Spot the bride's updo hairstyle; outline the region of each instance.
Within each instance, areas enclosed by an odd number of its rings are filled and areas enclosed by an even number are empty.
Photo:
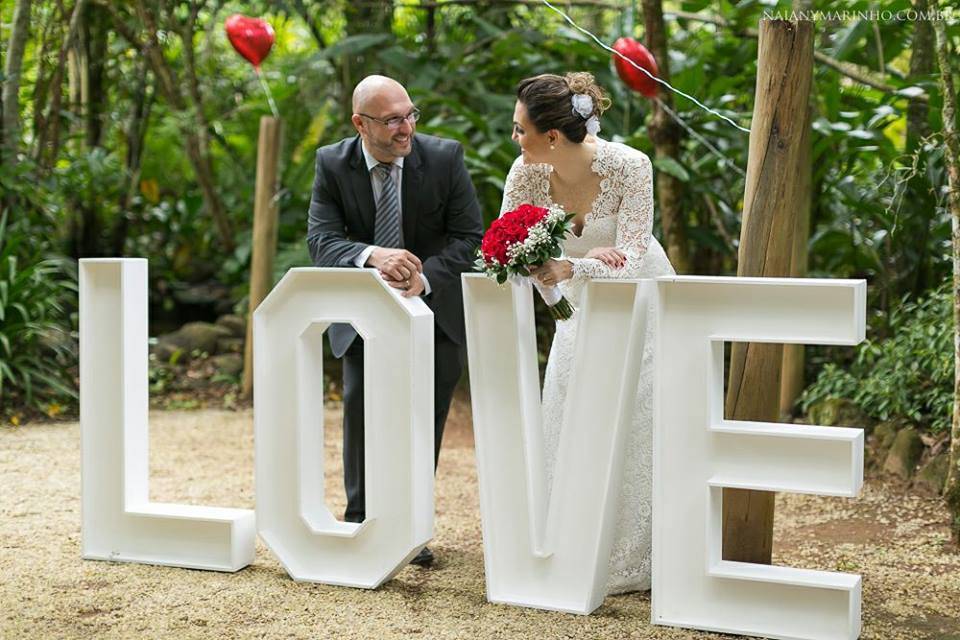
[[[544,74],[525,79],[518,84],[517,93],[518,100],[525,106],[530,120],[541,134],[553,129],[559,130],[573,143],[582,143],[587,133],[587,120],[593,116],[599,117],[610,105],[610,100],[605,91],[595,81],[593,75],[588,72],[574,72],[561,76],[553,74]],[[572,97],[576,94],[581,94],[591,97],[594,111],[584,116],[573,110]]]

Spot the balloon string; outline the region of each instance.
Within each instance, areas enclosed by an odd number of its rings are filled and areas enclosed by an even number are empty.
[[[708,107],[692,96],[680,90],[675,88],[668,83],[653,75],[646,69],[639,65],[629,58],[605,44],[594,34],[576,24],[571,17],[553,5],[547,0],[541,0],[546,6],[559,14],[572,26],[577,30],[594,40],[599,46],[617,56],[645,74],[650,78],[670,90],[690,100],[702,109],[724,120],[736,128],[746,133],[750,133],[750,129],[742,127],[726,116]]]
[[[265,93],[272,113],[275,118],[279,119],[279,113],[271,93],[269,87],[264,80],[261,70],[259,66],[255,66],[256,74]]]
[[[733,168],[736,172],[745,178],[746,174],[734,161],[727,157],[704,137],[688,125],[659,98],[655,98],[656,103],[694,138],[709,149],[715,155],[719,158],[723,164],[722,166],[728,165]]]

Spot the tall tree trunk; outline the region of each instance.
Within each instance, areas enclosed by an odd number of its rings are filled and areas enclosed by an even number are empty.
[[[73,151],[77,156],[88,154],[94,149],[102,146],[102,118],[105,101],[103,81],[107,39],[107,32],[104,26],[103,8],[89,3],[82,7],[76,31],[76,36],[68,50],[68,72],[71,106],[74,116],[71,139]],[[85,199],[79,194],[67,194],[72,214],[70,221],[70,236],[71,254],[75,259],[108,254],[110,248],[104,241],[104,221],[95,203]]]
[[[928,20],[918,20],[913,23],[913,35],[910,49],[911,53],[908,81],[912,83],[929,81],[934,69],[935,47],[936,43],[932,23]],[[906,151],[911,154],[919,145],[920,141],[931,133],[928,121],[929,101],[914,97],[909,100],[907,112],[907,122]],[[919,13],[925,13],[931,9],[927,0],[914,0],[913,5],[915,10]]]
[[[5,80],[2,85],[2,103],[3,107],[2,134],[3,147],[0,151],[4,163],[11,168],[15,165],[20,141],[20,129],[19,112],[20,108],[19,93],[23,60],[29,33],[31,6],[31,0],[17,0],[14,12],[12,29],[4,67]]]
[[[84,117],[84,133],[85,143],[88,149],[102,146],[103,130],[103,115],[107,97],[104,83],[105,75],[104,71],[107,56],[108,34],[106,27],[106,16],[102,7],[94,4],[87,6],[83,29],[83,40],[85,60],[85,69],[84,73],[85,83],[82,88],[85,92],[83,100],[85,106]]]
[[[55,32],[59,33],[62,29],[62,23],[52,17],[46,21],[42,34],[39,39],[39,47],[36,55],[37,75],[33,99],[33,120],[32,127],[34,146],[42,135],[47,123],[46,116],[52,78],[58,65],[49,63],[49,51],[55,43]],[[31,157],[35,157],[35,147],[30,152]],[[66,21],[65,13],[61,13],[61,18]]]
[[[436,15],[437,11],[435,5],[431,5],[426,11],[426,47],[428,54],[434,54],[436,50]]]
[[[138,190],[141,171],[141,162],[144,143],[155,93],[149,86],[150,74],[146,64],[141,65],[136,89],[132,97],[133,108],[126,132],[126,153],[125,160],[127,184],[121,197],[119,212],[110,234],[111,255],[118,256],[123,255],[127,236],[132,220],[130,205]]]
[[[793,237],[802,205],[800,176],[813,66],[813,25],[808,21],[761,20],[760,28],[755,105],[751,128],[737,276],[785,277],[789,275],[793,256]],[[728,419],[776,422],[779,416],[779,398],[783,349],[782,344],[733,343],[731,350],[729,381],[724,413]],[[723,559],[767,564],[771,562],[774,494],[769,492],[723,489]]]
[[[215,174],[208,133],[210,126],[204,111],[204,102],[196,69],[196,60],[193,38],[197,17],[202,4],[195,4],[181,36],[183,44],[188,95],[190,104],[188,108],[196,124],[188,139],[188,152],[195,160],[197,178],[201,185],[205,204],[214,217],[226,246],[232,251],[234,244],[232,227],[217,190]]]
[[[690,269],[690,261],[687,243],[686,222],[682,206],[683,187],[681,181],[664,171],[658,171],[656,185],[665,247],[668,257],[678,273],[687,273]],[[669,63],[666,31],[661,0],[643,0],[646,45],[657,60],[660,78],[666,82],[670,81]],[[649,135],[654,145],[656,158],[669,158],[679,161],[679,152],[681,133],[680,127],[658,103],[654,103],[653,116],[648,128]],[[661,87],[658,92],[659,100],[669,108],[673,107],[672,94]]]
[[[115,30],[130,43],[140,49],[155,76],[158,87],[172,109],[189,115],[195,124],[184,126],[185,149],[199,185],[205,208],[212,218],[220,234],[221,244],[225,251],[232,252],[235,247],[232,225],[219,195],[205,128],[199,131],[196,123],[204,121],[202,114],[197,114],[195,110],[202,110],[202,105],[190,105],[184,95],[173,68],[165,57],[158,33],[159,29],[156,18],[142,0],[138,0],[135,4],[136,13],[145,28],[145,41],[141,40],[138,34],[125,23],[126,16],[115,3],[109,2],[105,5],[112,17]],[[196,10],[202,5],[194,5]]]
[[[82,125],[86,108],[85,99],[89,93],[87,73],[88,68],[85,47],[85,30],[86,12],[82,12],[76,38],[73,43],[69,46],[67,56],[67,69],[69,104],[70,111],[75,116],[71,121],[69,146],[77,156],[82,153],[84,137],[82,130]]]
[[[74,157],[81,157],[86,151],[83,124],[87,107],[86,100],[89,96],[88,59],[86,50],[87,40],[87,12],[84,8],[79,15],[79,20],[75,39],[68,45],[67,58],[67,68],[69,108],[74,117],[69,123],[68,147]],[[69,255],[77,260],[98,255],[97,241],[100,235],[100,221],[96,210],[83,200],[78,193],[66,193],[65,197],[69,214]]]
[[[909,275],[910,282],[905,283],[905,289],[919,295],[931,285],[932,260],[937,260],[940,256],[931,256],[927,250],[932,220],[918,215],[913,226],[907,221],[907,231],[904,235],[921,253],[916,263],[901,263],[901,272]],[[914,86],[919,86],[929,81],[934,70],[935,38],[931,21],[927,20],[913,21],[913,33],[908,81]],[[919,154],[921,161],[925,158],[920,142],[931,133],[928,120],[929,110],[929,101],[914,97],[909,100],[907,112],[906,153],[910,157]],[[915,211],[932,211],[937,205],[925,172],[921,170],[907,182],[905,202],[911,202]],[[914,0],[914,8],[919,13],[925,13],[930,10],[928,0]]]
[[[63,74],[67,52],[63,52],[60,62],[54,70],[51,82],[51,97],[43,119],[44,124],[43,128],[37,131],[37,138],[34,150],[34,159],[38,163],[40,172],[44,174],[49,173],[55,162],[59,145],[61,115],[61,108],[63,97]]]
[[[945,147],[945,158],[948,177],[948,203],[952,221],[953,275],[954,364],[955,370],[954,399],[950,454],[948,472],[944,493],[951,515],[951,532],[953,544],[960,546],[960,135],[957,130],[957,96],[953,81],[953,70],[950,63],[946,30],[943,20],[933,21],[937,44],[937,55],[940,68],[940,90],[943,100],[942,116]]]
[[[48,173],[52,168],[59,154],[62,98],[63,72],[68,66],[68,57],[70,49],[78,36],[82,16],[88,0],[77,0],[71,15],[66,34],[61,45],[58,58],[58,62],[51,80],[51,100],[44,119],[46,126],[37,133],[37,142],[35,148],[35,159],[40,166],[41,173]]]

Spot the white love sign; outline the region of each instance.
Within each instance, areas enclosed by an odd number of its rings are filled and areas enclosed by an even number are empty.
[[[85,259],[80,264],[80,403],[82,474],[82,555],[87,559],[150,563],[200,569],[237,571],[253,561],[256,537],[254,512],[247,510],[149,502],[148,481],[148,385],[147,260],[141,259]]]
[[[779,638],[822,640],[857,638],[860,628],[860,576],[723,561],[720,553],[723,487],[853,496],[861,489],[863,435],[858,429],[723,420],[723,344],[727,341],[854,345],[865,337],[865,282],[839,280],[666,277],[653,281],[592,281],[585,288],[570,388],[578,390],[566,406],[553,487],[546,487],[532,294],[528,285],[499,286],[477,273],[463,277],[488,600],[586,614],[603,603],[626,433],[632,421],[649,309],[657,320],[654,450],[652,623]],[[93,559],[141,562],[236,572],[252,561],[257,531],[295,580],[373,588],[394,576],[433,535],[433,317],[422,300],[403,298],[370,269],[292,269],[254,313],[256,476],[257,514],[247,510],[151,503],[148,498],[147,429],[147,264],[140,259],[92,259],[80,263],[80,304],[83,557]],[[324,492],[322,334],[332,322],[351,322],[365,341],[365,383],[367,520],[359,524],[340,522],[326,506]]]

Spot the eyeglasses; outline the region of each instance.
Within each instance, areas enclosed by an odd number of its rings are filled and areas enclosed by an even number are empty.
[[[379,118],[362,113],[356,114],[378,122],[386,126],[390,129],[398,129],[404,121],[409,121],[413,123],[417,122],[420,118],[421,113],[419,109],[415,108],[405,116],[396,116],[385,119]]]

